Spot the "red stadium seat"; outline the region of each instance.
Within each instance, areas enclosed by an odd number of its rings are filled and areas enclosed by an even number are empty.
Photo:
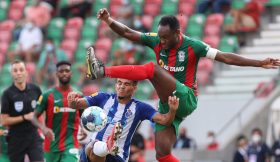
[[[67,28],[74,28],[80,30],[83,25],[83,19],[79,17],[73,17],[75,18],[70,18],[67,22],[65,26],[65,30]]]
[[[179,21],[180,24],[180,28],[182,32],[184,32],[188,22],[188,17],[185,15],[178,15],[176,16]]]
[[[205,36],[203,39],[204,42],[208,44],[212,47],[214,48],[218,48],[220,40],[220,37],[216,36]]]
[[[10,32],[14,29],[16,25],[14,21],[12,20],[4,20],[6,21],[2,21],[0,24],[0,31],[4,30],[8,32]]]
[[[98,49],[98,47],[95,51],[96,53],[96,57],[101,61],[105,63],[107,62],[109,56],[109,52],[103,49]]]
[[[162,4],[162,0],[145,0],[145,5],[148,4],[154,4],[161,5]]]
[[[148,28],[146,29],[151,29],[153,24],[153,17],[150,15],[144,15],[141,17],[141,21],[144,27]]]
[[[221,26],[213,25],[215,24],[209,24],[211,25],[206,25],[204,29],[204,35],[207,36],[220,36]]]
[[[64,39],[71,39],[78,40],[80,36],[80,31],[76,29],[71,28],[67,28],[64,32]]]
[[[191,16],[194,12],[195,8],[194,7],[191,3],[181,3],[180,5],[179,3],[178,10],[178,14],[183,14],[184,15]]]
[[[198,71],[205,71],[209,73],[211,73],[213,71],[213,67],[214,65],[213,61],[209,59],[204,58],[200,60],[198,64]]]
[[[111,48],[112,44],[112,40],[108,38],[104,37],[105,38],[101,38],[97,40],[94,46],[96,49],[102,49],[106,51],[107,52],[109,52]]]
[[[199,85],[204,86],[209,83],[209,73],[205,71],[197,71],[197,81]]]
[[[122,6],[123,5],[119,5],[115,4],[114,5],[110,5],[110,13],[112,17],[117,17],[120,9]]]
[[[5,60],[5,54],[4,53],[0,53],[0,73],[2,69],[2,65],[4,64]]]
[[[156,16],[159,14],[160,10],[161,7],[156,4],[152,3],[150,4],[145,4],[144,9],[144,14],[150,15],[155,17]]]
[[[7,42],[0,42],[0,51],[1,53],[0,54],[7,54],[9,47],[9,43]]]
[[[82,89],[82,91],[83,95],[88,96],[89,96],[94,93],[99,91],[99,86],[94,84],[87,84],[89,85],[85,85]]]
[[[73,60],[73,57],[75,52],[77,48],[77,41],[73,39],[65,39],[67,40],[63,40],[60,46],[63,51],[65,52],[69,59],[69,60]]]
[[[113,5],[123,5],[124,3],[124,1],[122,0],[111,0],[110,5],[110,6]]]
[[[179,5],[182,3],[189,3],[193,5],[197,4],[196,3],[196,0],[179,0]]]
[[[11,32],[1,31],[0,32],[0,36],[1,34],[0,38],[0,42],[10,42],[12,38],[12,33]]]
[[[218,26],[222,26],[223,22],[224,22],[224,18],[223,14],[220,14],[216,13],[218,14],[213,14],[209,15],[206,19],[206,25],[214,24]]]
[[[14,20],[20,20],[22,18],[23,14],[23,10],[26,3],[26,1],[24,0],[15,0],[11,2],[10,7],[8,13],[8,18]]]

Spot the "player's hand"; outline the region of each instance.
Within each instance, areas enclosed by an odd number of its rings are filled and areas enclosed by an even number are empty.
[[[49,140],[54,141],[55,140],[55,136],[53,132],[50,128],[49,128],[46,127],[42,130],[44,134]]]
[[[267,69],[275,69],[279,67],[280,65],[280,60],[278,59],[266,58],[268,59],[266,59],[262,61],[261,62],[261,67]]]
[[[67,97],[68,102],[68,106],[71,108],[76,108],[77,100],[81,97],[79,93],[77,92],[72,91],[72,92],[69,93]]]
[[[106,8],[104,8],[100,9],[97,13],[97,18],[104,21],[109,20],[107,19],[111,16],[110,15]]]
[[[27,114],[24,114],[24,119],[30,121],[33,119],[34,113],[35,112],[31,112]]]
[[[178,98],[175,96],[169,96],[168,100],[168,104],[171,112],[172,110],[173,112],[177,110],[179,105],[179,98]]]

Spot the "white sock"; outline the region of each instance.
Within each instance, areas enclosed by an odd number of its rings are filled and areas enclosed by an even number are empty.
[[[98,141],[94,143],[93,149],[93,153],[98,156],[101,157],[105,157],[108,153],[109,152],[107,147],[107,143],[106,142]]]

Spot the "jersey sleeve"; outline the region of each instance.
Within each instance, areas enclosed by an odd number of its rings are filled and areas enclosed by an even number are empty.
[[[9,101],[8,93],[9,92],[5,91],[2,96],[1,99],[1,107],[0,111],[1,109],[1,114],[9,114],[9,107],[12,107],[10,105],[11,103]]]
[[[160,43],[159,37],[158,37],[157,33],[142,33],[141,36],[141,41],[144,45],[149,47],[153,49],[154,49],[155,46]]]
[[[145,103],[137,103],[142,105],[140,105],[141,117],[142,117],[141,120],[145,120],[147,119],[151,121],[154,121],[152,120],[154,116],[157,112],[153,107]]]
[[[100,92],[96,92],[89,96],[85,96],[84,98],[86,101],[89,107],[90,106],[97,106],[101,107],[101,105],[105,98],[106,99],[110,97],[110,95],[109,94]]]
[[[201,41],[194,39],[192,39],[192,43],[191,45],[193,49],[196,56],[199,57],[206,57],[207,52],[209,51],[210,47],[209,45]]]
[[[36,111],[40,113],[41,113],[46,110],[48,97],[48,93],[44,93],[41,95],[40,96],[37,102],[37,104]]]

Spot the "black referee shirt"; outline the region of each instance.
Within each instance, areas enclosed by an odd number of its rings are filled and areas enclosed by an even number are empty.
[[[1,114],[7,114],[12,117],[20,116],[24,114],[26,114],[30,112],[33,112],[36,107],[37,101],[40,95],[41,95],[41,91],[39,87],[33,84],[31,84],[27,83],[25,90],[22,91],[17,88],[14,84],[5,90],[1,99]],[[20,136],[27,135],[29,134],[37,131],[37,128],[29,121],[25,121],[14,125],[11,125],[9,129],[9,135],[14,136]]]

